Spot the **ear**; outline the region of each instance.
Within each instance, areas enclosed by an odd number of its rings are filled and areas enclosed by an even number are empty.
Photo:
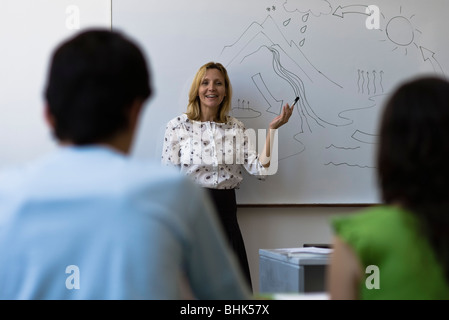
[[[55,118],[54,117],[51,113],[48,103],[46,103],[44,107],[44,117],[45,121],[50,128],[53,129],[55,128],[56,122]]]

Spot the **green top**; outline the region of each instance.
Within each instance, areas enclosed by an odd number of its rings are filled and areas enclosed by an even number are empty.
[[[365,275],[360,284],[360,299],[380,299],[384,300],[397,299],[411,300],[416,299],[449,299],[449,287],[444,277],[443,270],[437,260],[434,252],[423,234],[418,231],[419,222],[414,215],[402,209],[391,206],[377,206],[363,211],[357,214],[343,217],[337,217],[332,220],[332,225],[337,235],[353,248],[363,267],[362,273]],[[371,286],[376,283],[376,271],[366,267],[371,265],[378,266],[378,278],[379,290]]]

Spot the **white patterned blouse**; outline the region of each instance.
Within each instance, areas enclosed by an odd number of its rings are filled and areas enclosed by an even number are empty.
[[[162,153],[162,163],[166,165],[179,166],[182,173],[186,174],[202,187],[217,189],[233,189],[238,188],[242,180],[242,165],[249,174],[257,176],[259,180],[264,180],[268,170],[260,163],[258,154],[255,147],[256,135],[254,130],[245,128],[242,122],[235,118],[228,116],[227,121],[223,123],[194,121],[189,119],[185,113],[169,121],[166,127]]]

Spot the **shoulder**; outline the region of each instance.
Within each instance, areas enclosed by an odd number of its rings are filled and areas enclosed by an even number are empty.
[[[366,242],[372,241],[382,235],[387,235],[393,227],[392,224],[395,215],[397,214],[395,208],[388,206],[378,206],[366,209],[350,215],[341,216],[333,218],[331,221],[332,226],[336,234],[341,237],[345,241],[354,245],[361,245]]]
[[[332,225],[337,235],[361,254],[363,252],[372,254],[375,252],[386,252],[396,250],[407,243],[412,243],[417,231],[416,226],[416,217],[411,213],[397,207],[382,205],[367,209],[349,216],[343,217],[337,217],[332,220]]]
[[[13,191],[22,184],[25,179],[26,175],[26,171],[22,170],[18,168],[8,168],[0,172],[0,196],[1,198],[1,194],[7,193]]]
[[[183,199],[195,199],[199,194],[198,190],[199,188],[191,179],[180,173],[179,169],[171,166],[165,166],[153,161],[149,162],[138,160],[132,160],[128,171],[135,183],[140,184],[142,188],[145,188],[151,190],[151,199],[157,201],[158,197],[154,195],[159,194],[159,199],[166,198],[167,203],[174,202]]]
[[[181,114],[169,120],[167,124],[167,128],[169,127],[174,128],[186,123],[190,123],[190,121],[188,118],[186,114]]]
[[[0,172],[0,182],[3,182],[8,181],[8,182],[12,181],[16,181],[22,177],[23,177],[23,168],[13,167],[7,167],[9,168],[2,169]],[[0,184],[0,185],[4,185],[2,184],[4,183]]]
[[[138,206],[146,212],[145,216],[157,216],[162,221],[173,223],[178,227],[184,230],[186,228],[190,229],[197,220],[205,214],[208,210],[205,205],[205,191],[186,176],[178,171],[180,170],[171,166],[155,165],[149,165],[136,166],[133,171],[133,183],[127,186],[128,199],[135,199],[139,202]],[[154,208],[149,211],[148,208]],[[179,230],[180,233],[184,233]]]
[[[167,166],[163,166],[159,163],[153,160],[149,161],[144,160],[140,159],[130,159],[127,163],[126,173],[137,180],[147,184],[159,184],[165,182],[166,184],[181,183],[183,179],[183,177],[176,168],[171,167]]]
[[[3,194],[17,195],[20,190],[25,189],[27,184],[41,169],[45,164],[49,156],[43,156],[31,162],[19,165],[15,165],[6,167],[0,171],[0,196]]]
[[[337,232],[343,231],[357,227],[357,230],[365,230],[360,232],[365,232],[374,228],[380,227],[386,223],[390,222],[403,211],[399,209],[391,206],[374,206],[376,207],[369,208],[350,215],[339,216],[333,219],[332,220],[332,225]]]

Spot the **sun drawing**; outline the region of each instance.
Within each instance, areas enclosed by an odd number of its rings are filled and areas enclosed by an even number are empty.
[[[402,6],[399,10],[399,15],[395,16],[389,20],[386,24],[385,30],[385,34],[390,41],[394,44],[392,51],[395,51],[401,48],[405,49],[403,50],[405,55],[407,55],[409,46],[414,45],[417,49],[418,47],[415,41],[416,37],[416,33],[421,33],[421,31],[417,29],[413,26],[412,20],[415,15],[408,17],[402,14]],[[384,39],[380,41],[387,41]]]

